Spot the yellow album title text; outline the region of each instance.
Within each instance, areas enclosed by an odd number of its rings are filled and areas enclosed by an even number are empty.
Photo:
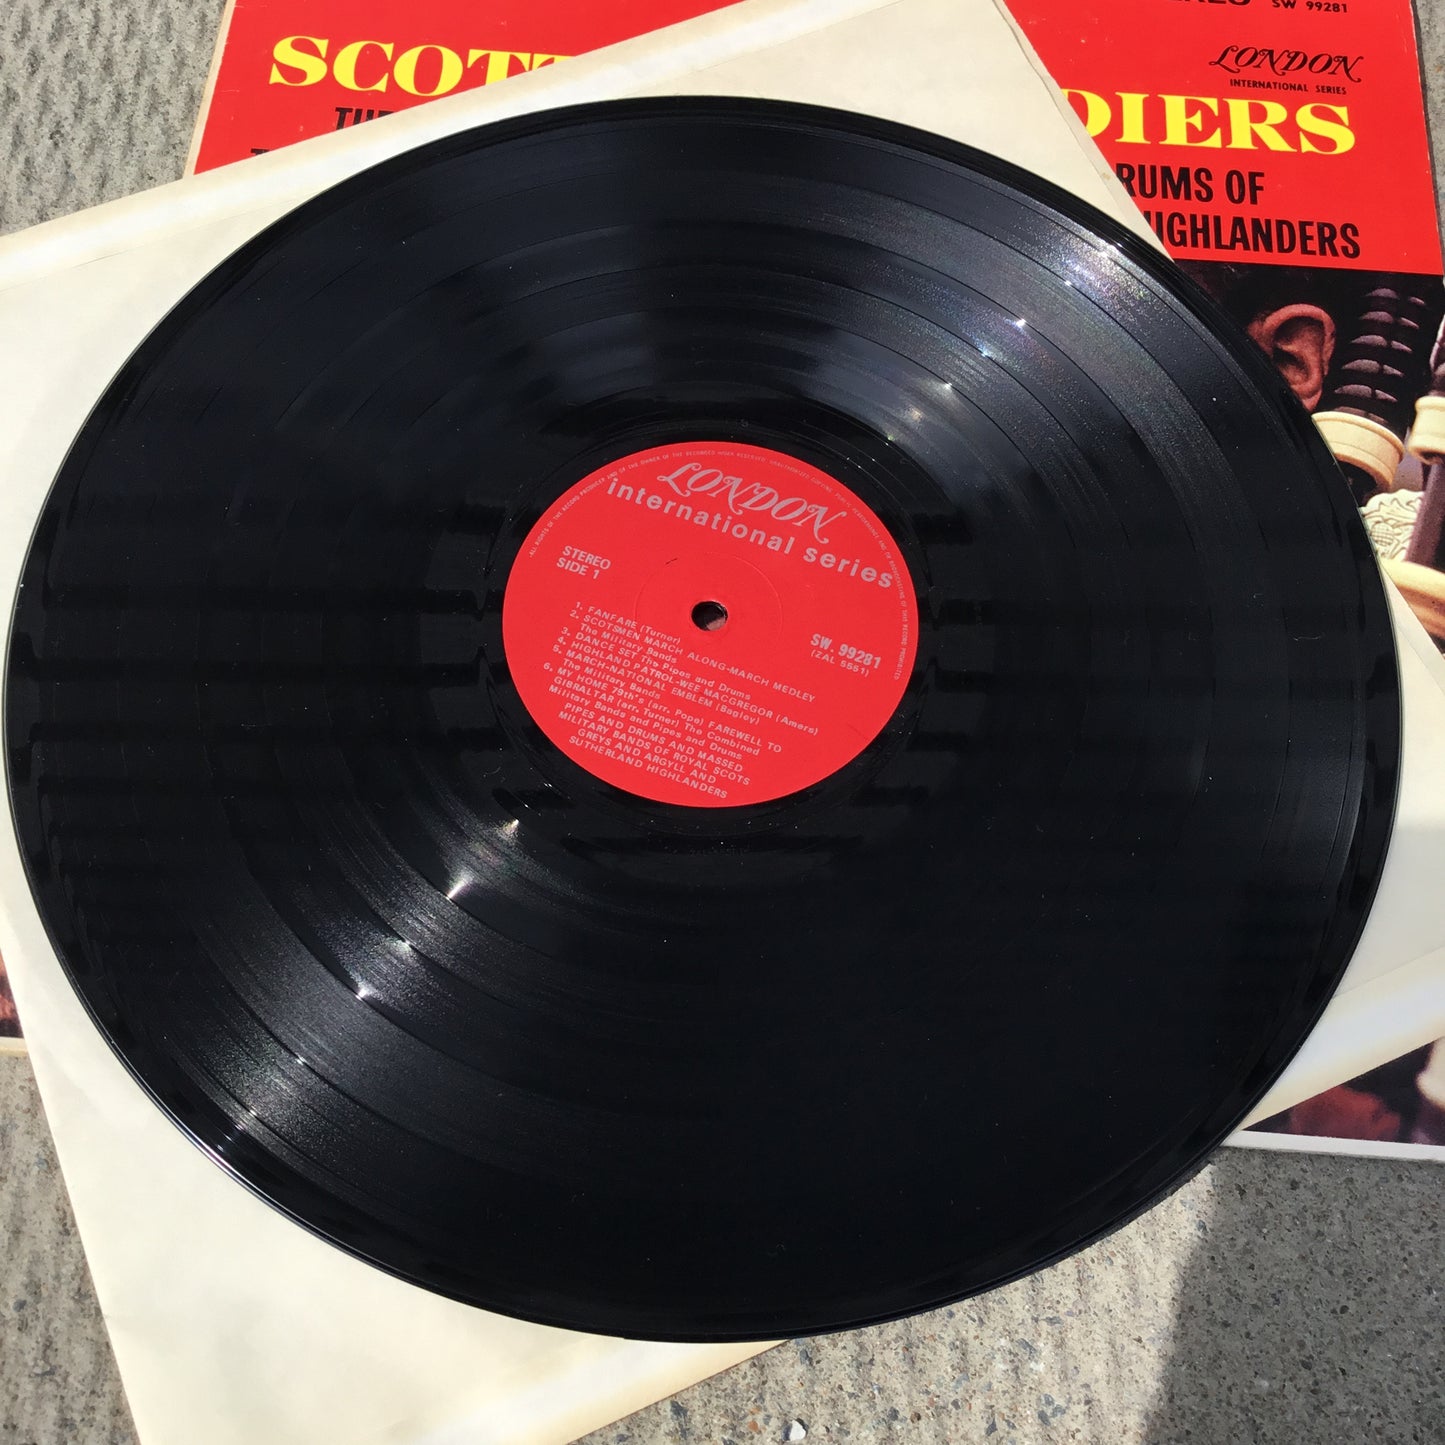
[[[1255,98],[1112,92],[1107,96],[1071,87],[1063,92],[1072,100],[1091,137],[1105,137],[1119,144],[1158,144],[1188,147],[1341,155],[1353,149],[1355,141],[1346,106],[1312,101],[1291,109],[1279,101]]]
[[[329,76],[344,89],[356,92],[386,92],[393,81],[400,90],[426,99],[449,93],[480,68],[480,82],[487,85],[570,57],[560,55],[476,48],[463,52],[437,44],[414,45],[398,53],[394,41],[354,40],[332,50],[329,37],[294,35],[281,38],[273,48],[269,84],[301,88],[318,84]]]

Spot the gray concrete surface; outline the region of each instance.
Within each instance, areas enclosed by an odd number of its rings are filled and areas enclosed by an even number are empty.
[[[1225,1151],[1189,1184],[1145,1217],[1071,1261],[981,1299],[894,1325],[791,1344],[588,1437],[587,1445],[781,1441],[806,1428],[808,1440],[1123,1445],[1441,1445],[1445,1440],[1445,1245],[1440,1220],[1445,1174],[1433,1166]],[[173,178],[182,163],[222,0],[5,0],[0,6],[0,232]],[[0,1445],[131,1445],[133,1433],[31,1077],[25,1061],[0,1057]],[[1422,16],[1432,118],[1445,121],[1445,14],[1433,8]],[[879,1231],[908,1228],[903,1217],[878,1219]]]

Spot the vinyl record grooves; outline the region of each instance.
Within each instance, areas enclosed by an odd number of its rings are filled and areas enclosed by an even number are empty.
[[[1400,741],[1394,656],[1384,595],[1346,489],[1306,418],[1267,366],[1164,261],[1077,201],[961,145],[856,116],[754,101],[622,102],[536,116],[449,138],[365,173],[306,204],[239,251],[180,303],[118,376],[77,439],[38,523],[10,638],[5,717],[9,790],[38,908],[78,993],[135,1078],[235,1178],[325,1238],[420,1285],[505,1313],[608,1333],[683,1339],[761,1338],[851,1326],[949,1301],[1039,1266],[1130,1217],[1195,1166],[1263,1093],[1322,1009],[1360,930],[1388,841]]]

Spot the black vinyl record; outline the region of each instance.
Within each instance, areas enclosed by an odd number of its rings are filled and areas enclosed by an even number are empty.
[[[1196,1166],[1264,1093],[1320,1013],[1355,944],[1387,849],[1399,754],[1399,698],[1387,603],[1349,494],[1311,423],[1269,366],[1168,263],[1107,218],[1031,176],[949,141],[858,116],[761,102],[697,99],[596,104],[464,132],[390,161],[310,201],[236,252],[167,316],[111,385],[75,442],[38,521],[10,634],[5,710],[9,794],[37,906],[79,996],[134,1077],[202,1148],[269,1203],[359,1257],[445,1295],[530,1319],[608,1333],[678,1339],[760,1338],[858,1325],[949,1301],[1041,1266],[1134,1215]]]

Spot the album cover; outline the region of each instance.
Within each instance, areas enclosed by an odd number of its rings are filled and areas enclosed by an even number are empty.
[[[1253,336],[1311,413],[1364,418],[1382,449],[1368,467],[1346,467],[1376,552],[1437,645],[1445,649],[1445,549],[1441,534],[1445,484],[1440,462],[1409,449],[1419,400],[1433,391],[1441,360],[1438,338],[1444,306],[1439,235],[1413,17],[1409,0],[1365,6],[1278,0],[1270,7],[1180,7],[1176,43],[1164,50],[1155,43],[1159,7],[1150,0],[1116,0],[1084,10],[1064,0],[1015,0],[1012,11],[1169,253]],[[1358,1140],[1429,1151],[1445,1141],[1431,1089],[1445,1062],[1445,1042],[1431,1073],[1427,1047],[1255,1125],[1248,1143],[1288,1139],[1294,1147],[1348,1148]]]
[[[1256,31],[1234,37],[1240,11],[1199,7],[1187,16],[1198,43],[1167,57],[1140,42],[1147,26],[1114,23],[1118,7],[1084,12],[1055,0],[1019,0],[1014,13],[1162,241],[1268,350],[1305,405],[1316,411],[1375,358],[1349,352],[1350,329],[1369,337],[1391,316],[1390,348],[1407,344],[1419,394],[1426,346],[1442,311],[1439,252],[1414,33],[1408,0],[1365,11],[1276,3],[1282,15],[1247,14]],[[489,82],[717,6],[681,0],[610,16],[565,5],[509,14],[492,9],[499,46],[471,44],[476,18],[438,0],[425,21],[409,9],[407,43],[345,39],[334,45],[323,4],[230,0],[191,155],[202,170],[455,90]],[[1378,1094],[1379,1070],[1256,1126],[1252,1142],[1388,1138],[1425,1144],[1415,1121],[1435,1116],[1399,1093],[1419,1060],[1413,1054],[1388,1066],[1393,1092]],[[1417,534],[1426,468],[1406,454],[1393,481],[1364,497],[1366,523],[1383,558],[1404,558]],[[18,1020],[0,962],[0,1049],[22,1047]],[[386,20],[393,7],[378,3],[369,14],[353,6],[334,16],[342,29]],[[1415,397],[1401,390],[1390,419],[1403,434]],[[1411,315],[1379,306],[1390,297],[1420,302]],[[367,77],[362,54],[391,68]],[[341,80],[385,88],[351,92]],[[353,103],[387,93],[383,106]]]

